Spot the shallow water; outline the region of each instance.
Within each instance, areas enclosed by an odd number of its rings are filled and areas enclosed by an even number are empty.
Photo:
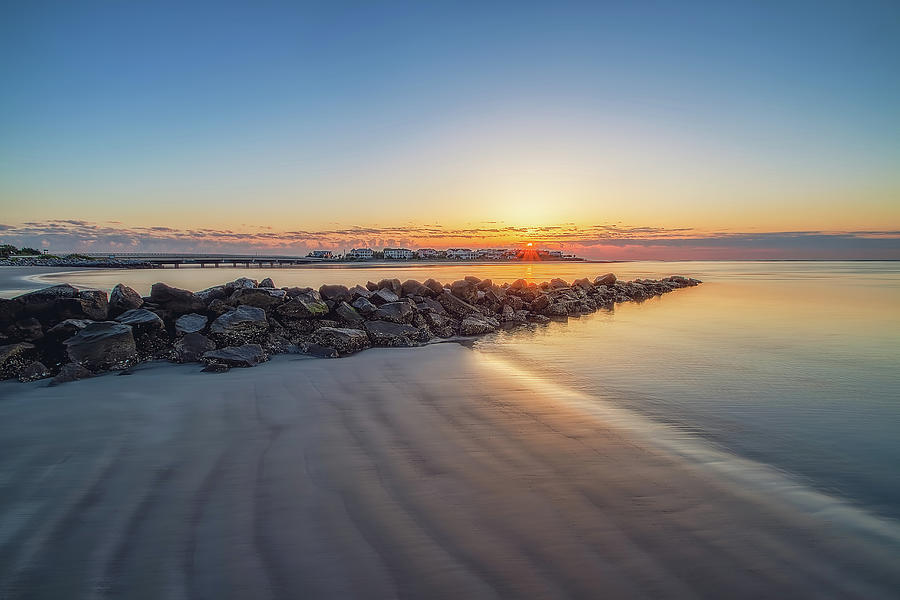
[[[272,277],[279,286],[317,286],[323,283],[353,284],[390,277],[451,281],[470,274],[500,282],[524,278],[540,282],[557,276],[568,280],[614,270],[622,279],[680,274],[703,278],[703,286],[682,290],[639,304],[623,304],[610,311],[544,326],[499,333],[479,340],[475,349],[510,362],[532,373],[671,425],[686,436],[699,437],[737,455],[774,466],[830,494],[836,494],[885,517],[900,518],[900,392],[900,262],[635,262],[608,264],[589,263],[392,265],[256,269],[198,268],[138,271],[82,271],[54,277],[78,285],[108,289],[121,281],[146,294],[154,281],[197,290],[242,276]]]

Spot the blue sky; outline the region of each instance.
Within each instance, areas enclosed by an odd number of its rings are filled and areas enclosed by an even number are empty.
[[[5,2],[0,19],[0,76],[6,84],[0,103],[0,222],[10,226],[49,219],[116,220],[128,226],[203,227],[318,231],[353,226],[386,228],[436,223],[453,229],[496,220],[511,226],[620,224],[629,227],[693,228],[702,233],[805,231],[894,231],[900,229],[900,9],[898,2],[610,3],[187,3],[183,2]]]

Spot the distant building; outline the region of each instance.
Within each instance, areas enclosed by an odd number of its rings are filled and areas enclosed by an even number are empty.
[[[423,259],[431,259],[438,258],[441,254],[436,250],[432,248],[424,248],[416,251],[418,258]]]
[[[480,249],[475,252],[477,258],[487,260],[500,260],[503,256],[506,251],[505,249]]]
[[[553,258],[557,258],[559,259],[563,258],[563,251],[561,250],[552,250],[548,252],[548,255]]]
[[[384,253],[384,258],[387,259],[406,260],[414,258],[415,253],[411,250],[403,248],[385,248]]]
[[[371,248],[361,248],[359,249],[353,249],[345,255],[346,257],[351,259],[366,260],[370,260],[373,258],[374,252]]]
[[[473,250],[469,249],[455,248],[451,248],[446,251],[447,258],[455,259],[460,260],[473,260],[476,258],[476,254]]]
[[[309,253],[306,257],[324,259],[329,259],[333,258],[333,253],[329,250],[314,250]]]

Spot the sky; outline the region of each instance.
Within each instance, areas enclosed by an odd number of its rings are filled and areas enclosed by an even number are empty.
[[[2,2],[0,18],[0,242],[65,251],[274,251],[290,253],[364,246],[503,247],[526,243],[565,249],[592,258],[900,258],[900,2],[390,2],[55,2]]]

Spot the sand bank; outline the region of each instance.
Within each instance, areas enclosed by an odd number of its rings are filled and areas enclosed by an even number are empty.
[[[839,534],[824,521],[712,477],[706,469],[675,457],[582,409],[491,366],[471,351],[451,343],[422,348],[371,350],[340,361],[279,357],[265,367],[208,376],[196,366],[146,365],[130,376],[110,375],[53,388],[41,383],[0,385],[0,597],[221,598],[345,598],[888,597],[900,587],[900,575],[890,570],[896,556],[864,540]]]

